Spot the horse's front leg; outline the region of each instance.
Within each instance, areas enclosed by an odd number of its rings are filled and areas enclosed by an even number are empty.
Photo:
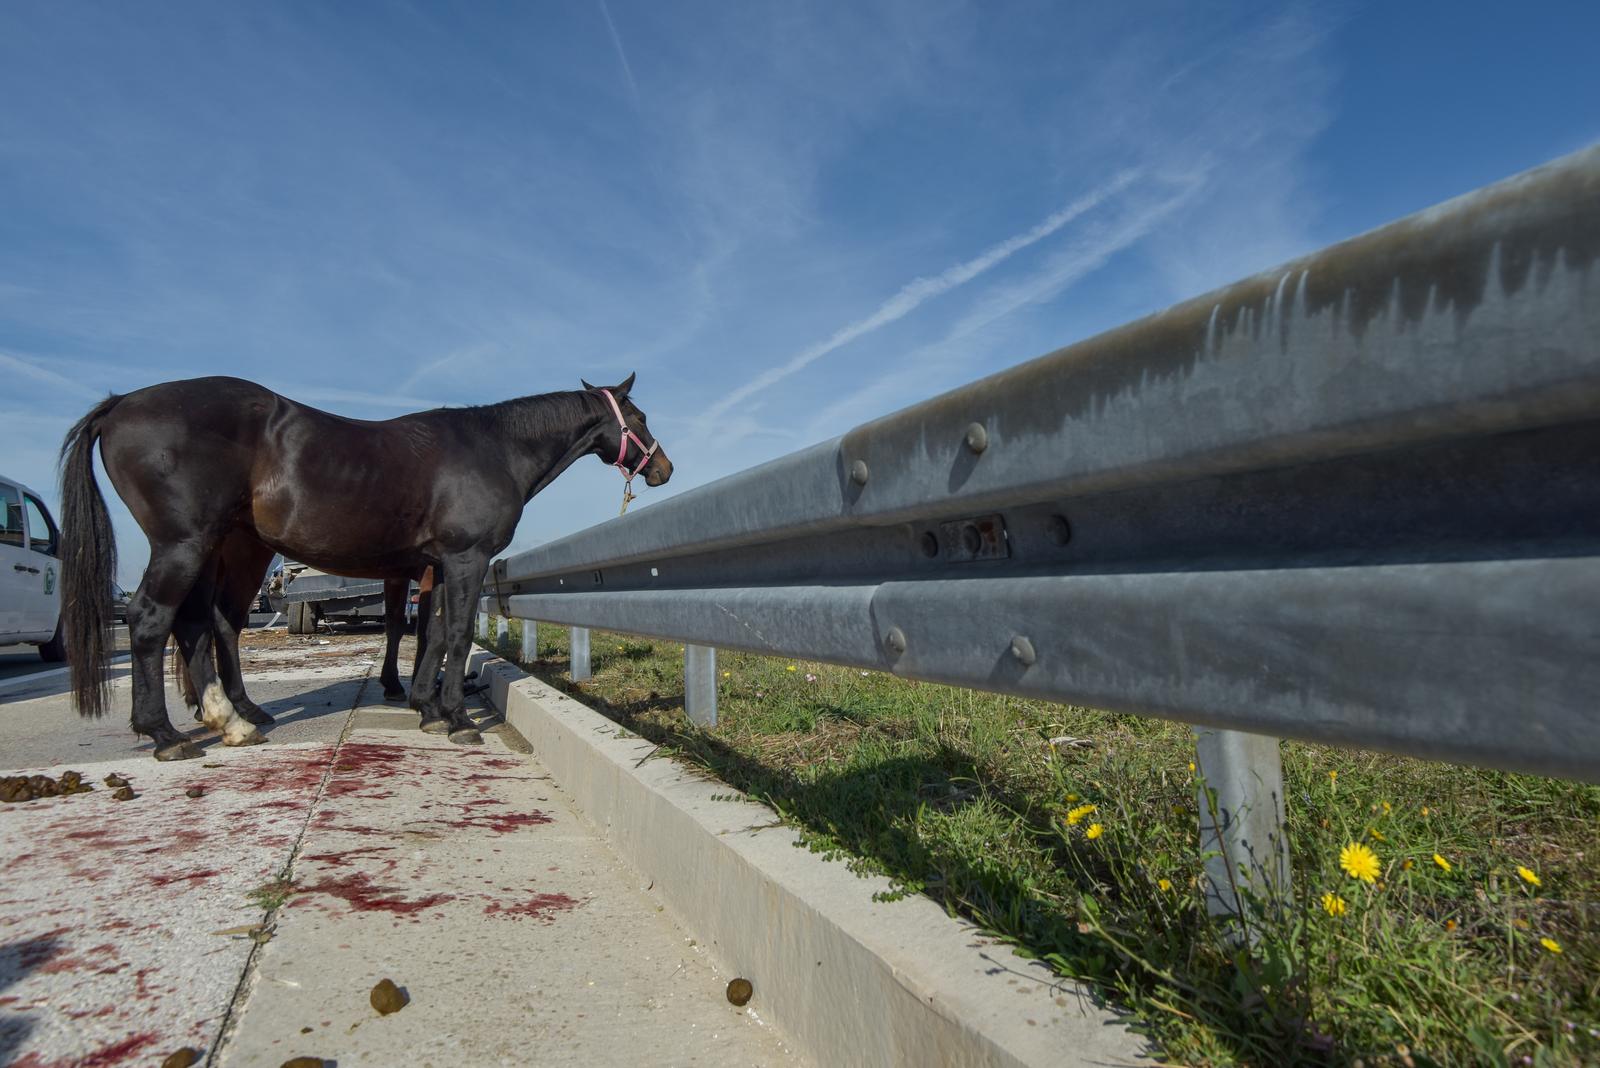
[[[482,744],[483,739],[464,709],[464,682],[465,666],[471,646],[471,631],[488,563],[488,554],[474,552],[451,557],[446,563],[447,580],[441,599],[439,589],[435,588],[435,599],[444,601],[444,624],[440,642],[448,644],[440,700],[443,715],[449,721],[449,739],[458,744]]]
[[[441,580],[435,584],[432,598],[419,601],[418,636],[419,649],[414,670],[410,706],[421,715],[420,729],[429,733],[447,733],[449,725],[440,710],[440,690],[438,677],[445,654],[446,644],[443,639],[445,628],[443,620],[445,583]]]

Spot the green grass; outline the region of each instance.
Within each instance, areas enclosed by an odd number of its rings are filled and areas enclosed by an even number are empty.
[[[1600,787],[1294,743],[1282,745],[1293,871],[1291,908],[1255,917],[1263,931],[1253,952],[1234,951],[1201,902],[1193,736],[1179,724],[911,682],[880,673],[719,652],[719,725],[702,731],[682,716],[682,646],[594,633],[593,680],[569,685],[566,629],[544,627],[531,669],[632,730],[776,809],[813,850],[892,880],[899,894],[924,893],[1070,977],[1086,980],[1128,1011],[1171,1062],[1202,1065],[1377,1064],[1600,1064],[1600,875]],[[1382,867],[1371,885],[1341,871],[1339,851],[1352,841],[1372,847]],[[1345,910],[1335,917],[1322,902],[1335,894]],[[1070,823],[1068,813],[1085,804],[1095,809]]]

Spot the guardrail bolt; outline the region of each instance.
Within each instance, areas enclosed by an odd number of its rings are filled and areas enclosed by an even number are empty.
[[[869,476],[869,472],[867,464],[862,460],[856,460],[851,464],[849,475],[852,482],[859,486],[863,486],[867,483]]]
[[[1014,637],[1010,644],[1011,652],[1016,659],[1025,666],[1032,666],[1036,660],[1036,652],[1029,638],[1020,635]]]
[[[1070,525],[1067,519],[1061,515],[1054,515],[1047,521],[1046,530],[1051,541],[1058,546],[1065,546],[1071,539],[1072,534]]]
[[[965,444],[974,454],[980,454],[985,451],[988,446],[988,435],[985,426],[978,422],[972,422],[965,431]]]
[[[898,654],[904,653],[907,647],[906,637],[901,629],[897,627],[891,627],[885,635],[885,644],[893,653]]]

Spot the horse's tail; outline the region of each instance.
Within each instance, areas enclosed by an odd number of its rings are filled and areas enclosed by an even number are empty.
[[[61,450],[61,492],[62,628],[74,700],[81,715],[99,718],[108,704],[107,639],[112,619],[112,587],[116,563],[115,538],[107,508],[96,481],[93,466],[93,451],[100,434],[100,422],[122,398],[113,394],[86,414],[67,434]]]

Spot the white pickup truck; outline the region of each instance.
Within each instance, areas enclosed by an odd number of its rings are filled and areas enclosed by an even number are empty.
[[[36,644],[44,661],[59,661],[65,658],[60,618],[61,597],[60,592],[59,530],[39,494],[18,482],[0,474],[0,646],[23,643]]]

